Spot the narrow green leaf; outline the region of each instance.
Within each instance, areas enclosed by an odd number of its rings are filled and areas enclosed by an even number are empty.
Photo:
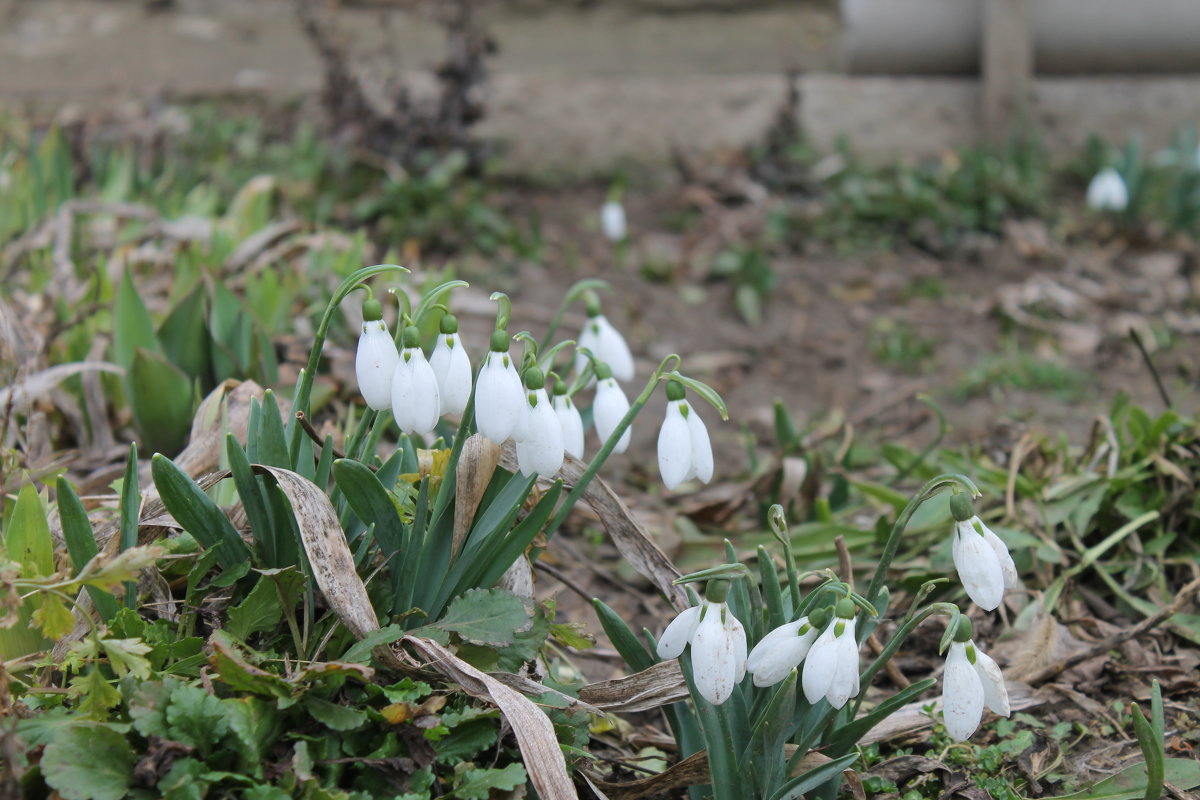
[[[152,459],[152,473],[155,484],[167,509],[175,519],[205,547],[216,549],[218,562],[225,569],[246,565],[250,558],[250,552],[224,513],[188,476],[166,457],[156,453]]]
[[[53,541],[39,495],[31,483],[27,483],[20,492],[10,518],[3,542],[8,558],[21,564],[21,577],[49,576],[54,573]]]
[[[358,462],[348,459],[336,459],[333,464],[332,472],[335,482],[358,517],[366,524],[375,526],[375,536],[385,556],[392,560],[392,568],[399,569],[398,559],[416,555],[407,553],[406,527],[402,521],[393,496],[370,469]]]
[[[273,392],[269,389],[264,395],[259,421],[260,426],[257,432],[258,462],[270,466],[292,469],[292,465],[284,430],[284,424],[278,404]]]
[[[118,289],[113,316],[114,334],[113,345],[114,360],[128,371],[133,364],[135,352],[139,348],[156,353],[161,353],[160,345],[150,316],[133,282],[130,270],[126,269]]]
[[[211,341],[206,322],[206,302],[203,287],[198,286],[180,300],[167,316],[159,328],[157,336],[166,359],[186,375],[200,379],[203,385],[210,380]]]
[[[853,747],[877,724],[901,707],[937,684],[934,678],[929,678],[912,685],[883,701],[869,712],[835,731],[829,739],[827,754],[838,754],[846,752]]]
[[[785,784],[772,796],[771,800],[795,800],[828,782],[839,779],[840,773],[858,758],[857,752],[835,759],[811,770]]]
[[[632,670],[640,672],[654,665],[658,661],[636,636],[633,631],[621,617],[600,599],[593,599],[593,604],[602,627],[618,653]]]
[[[121,552],[137,546],[139,528],[141,501],[138,472],[137,443],[131,443],[119,499],[119,548]],[[136,582],[130,581],[124,584],[124,600],[127,607],[136,608],[138,599]]]
[[[140,347],[135,349],[129,376],[131,408],[135,424],[147,449],[155,452],[176,453],[182,448],[190,429],[195,402],[192,380],[158,353]]]
[[[75,571],[82,569],[99,551],[86,510],[69,481],[60,476],[56,483],[56,490],[59,512],[62,523],[64,540]],[[95,586],[88,586],[87,589],[95,607],[105,621],[110,621],[120,608],[116,599],[109,593]]]
[[[681,374],[677,370],[669,373],[670,378],[678,381],[699,395],[720,413],[722,420],[729,420],[729,415],[727,406],[719,394],[705,383]]]
[[[254,473],[247,456],[234,435],[231,433],[226,436],[226,451],[232,476],[264,564],[269,567],[289,566],[291,562],[281,563],[279,554],[288,548],[282,547],[263,498],[260,480]]]

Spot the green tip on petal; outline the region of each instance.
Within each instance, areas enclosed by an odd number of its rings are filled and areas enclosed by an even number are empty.
[[[372,297],[364,301],[361,307],[363,320],[368,322],[381,320],[383,315],[382,312],[382,304],[377,300]]]
[[[950,509],[953,517],[957,522],[964,522],[975,516],[975,512],[970,497],[965,493],[957,492],[951,495],[949,502]]]
[[[490,350],[494,352],[508,352],[509,348],[509,337],[506,331],[498,329],[491,334],[490,341]]]

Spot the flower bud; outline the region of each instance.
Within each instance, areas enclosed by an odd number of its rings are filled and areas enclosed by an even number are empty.
[[[971,499],[966,493],[956,492],[951,495],[949,502],[950,510],[955,521],[960,522],[965,522],[976,516]]]

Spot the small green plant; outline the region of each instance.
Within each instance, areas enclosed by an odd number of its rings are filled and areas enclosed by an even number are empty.
[[[933,340],[917,333],[910,324],[884,317],[872,321],[869,337],[869,347],[872,354],[877,360],[886,365],[912,375],[920,374],[935,353],[935,344]]]
[[[1092,378],[1087,373],[1060,362],[1043,358],[1015,348],[1011,348],[1005,352],[983,357],[979,364],[966,370],[956,382],[952,390],[955,397],[964,398],[985,394],[1002,395],[1005,391],[1012,390],[1049,393],[1067,402],[1081,398],[1092,384]]]
[[[776,286],[776,275],[765,252],[759,246],[725,249],[714,258],[709,273],[711,278],[728,281],[732,285],[734,306],[738,313],[748,325],[757,325],[761,323],[764,304]]]

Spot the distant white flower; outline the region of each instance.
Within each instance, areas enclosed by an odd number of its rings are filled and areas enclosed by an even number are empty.
[[[747,671],[753,675],[754,685],[760,687],[771,686],[781,681],[805,659],[819,633],[818,627],[810,623],[808,615],[776,628],[763,637],[750,652],[747,661]]]
[[[512,436],[523,416],[527,417],[527,404],[522,387],[508,352],[508,335],[500,330],[493,332],[489,350],[477,378],[474,410],[477,428],[486,437],[499,445]]]
[[[1093,178],[1088,187],[1086,197],[1086,202],[1089,208],[1100,211],[1123,211],[1127,207],[1129,198],[1126,183],[1118,172],[1110,167],[1105,167]]]
[[[727,587],[715,588],[727,581],[712,581],[701,604],[685,610],[670,623],[658,643],[657,653],[662,659],[677,658],[690,643],[693,679],[697,690],[704,699],[715,705],[725,702],[746,674],[747,649],[744,629],[725,603]]]
[[[386,325],[381,318],[381,310],[379,302],[372,299],[363,304],[364,320],[356,354],[356,377],[360,391],[369,407],[375,410],[384,410],[390,407],[392,396],[391,390],[393,373],[399,361],[399,354]]]
[[[1014,564],[1005,544],[974,515],[965,520],[956,521],[952,550],[953,560],[960,579],[968,595],[980,608],[990,611],[998,607],[1002,601],[1005,588],[1014,588],[1018,582],[1018,575]]]
[[[598,381],[592,410],[597,433],[602,443],[607,441],[630,408],[629,400],[604,363],[597,365],[597,377]],[[631,436],[631,425],[624,432],[615,445],[613,452],[622,453],[627,449]]]
[[[849,601],[843,600],[830,623],[812,645],[807,654],[802,679],[804,693],[809,702],[813,704],[824,698],[835,708],[842,708],[848,700],[859,693],[859,645],[856,639],[854,610],[852,604],[845,606]]]
[[[399,362],[393,374],[391,389],[392,410],[398,426],[403,433],[425,435],[433,432],[441,412],[440,397],[436,376],[419,345],[419,333],[415,326],[410,326],[404,330],[404,347],[401,353]]]
[[[608,200],[603,205],[601,211],[601,227],[605,236],[610,242],[617,243],[625,239],[627,235],[626,215],[622,204],[615,200]]]
[[[1001,716],[1008,716],[1010,712],[1007,691],[1002,674],[997,664],[969,639],[965,642],[955,641],[950,644],[944,669],[942,702],[944,721],[948,733],[955,741],[966,741],[978,727],[985,706]]]
[[[670,381],[667,386],[667,408],[657,443],[658,464],[663,481],[667,488],[672,490],[685,480],[695,477],[706,483],[711,479],[713,472],[713,456],[707,428],[699,415],[684,398],[684,389],[677,381]]]
[[[578,459],[582,459],[584,452],[584,430],[581,416],[571,397],[566,394],[567,388],[564,382],[556,381],[552,403],[562,431],[564,448],[565,452]]]
[[[577,340],[575,366],[576,373],[582,373],[588,362],[588,357],[583,351],[590,351],[596,360],[604,362],[610,367],[613,376],[620,381],[628,381],[634,379],[635,367],[631,351],[624,337],[606,318],[601,312],[599,303],[594,295],[589,294],[586,301],[588,318]]]
[[[464,412],[470,398],[472,383],[472,369],[469,357],[460,339],[457,321],[452,315],[445,314],[440,322],[440,332],[430,359],[430,364],[436,376],[442,403],[442,413],[460,415]]]
[[[557,474],[564,460],[563,430],[556,413],[544,388],[544,379],[540,369],[534,367],[527,370],[525,396],[529,409],[529,430],[526,438],[518,442],[516,448],[519,468],[525,476],[536,474],[544,478],[550,478]]]

